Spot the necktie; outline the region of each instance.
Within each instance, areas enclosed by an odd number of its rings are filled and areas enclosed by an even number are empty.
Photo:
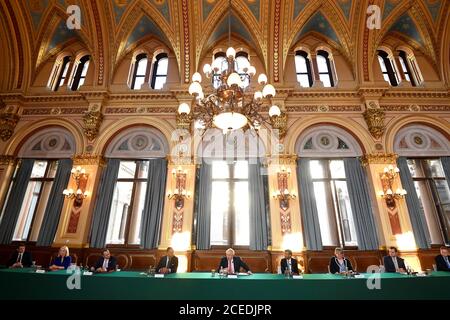
[[[444,258],[444,259],[446,263],[448,268],[450,268],[450,263],[448,257],[449,256],[445,257]]]
[[[231,273],[229,274],[233,273],[232,270],[232,260],[228,260],[228,273]]]
[[[288,263],[288,269],[290,273],[292,272],[292,268],[291,261],[289,258],[287,265]]]
[[[170,259],[167,255],[166,262],[166,268],[168,268],[169,263]]]
[[[17,261],[15,261],[21,263],[22,257],[22,253],[19,253],[18,256]]]
[[[398,263],[396,257],[391,258],[393,259],[394,267],[395,265],[395,270],[398,271],[399,270]]]
[[[104,259],[103,268],[104,269],[108,270],[106,269],[108,269],[109,259]]]

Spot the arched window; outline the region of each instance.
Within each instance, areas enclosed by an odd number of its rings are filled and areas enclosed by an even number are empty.
[[[217,88],[221,86],[221,82],[219,77],[222,72],[228,69],[228,64],[226,58],[226,54],[223,52],[219,52],[214,55],[214,60],[212,66],[213,71],[213,75],[212,80],[214,88]]]
[[[106,149],[105,156],[110,159],[115,159],[119,161],[119,166],[114,183],[114,187],[112,191],[112,199],[106,237],[106,244],[137,245],[141,244],[141,230],[143,212],[148,193],[147,189],[151,186],[148,175],[149,169],[152,164],[152,159],[164,159],[169,152],[169,146],[165,137],[160,131],[154,128],[144,127],[134,127],[124,131],[113,139]],[[157,187],[164,188],[164,186],[158,186]]]
[[[295,64],[296,70],[297,80],[303,88],[304,87],[312,87],[313,83],[313,79],[311,69],[310,61],[306,52],[300,50],[296,52],[295,57]]]
[[[161,53],[156,56],[156,59],[154,65],[152,78],[151,87],[158,90],[162,89],[167,80],[168,68],[168,57],[166,53]]]
[[[407,196],[412,196],[417,197],[424,220],[420,219],[421,227],[428,231],[430,244],[450,244],[450,191],[448,177],[444,171],[444,163],[450,154],[450,143],[446,137],[435,129],[422,125],[414,124],[403,128],[396,134],[394,145],[394,151],[401,157],[406,158],[406,162],[414,185],[413,191],[409,190]]]
[[[72,91],[76,91],[77,90],[84,84],[89,66],[90,57],[91,56],[87,55],[81,58],[78,63],[75,71],[73,77],[72,83],[70,87]]]
[[[386,52],[381,50],[378,50],[377,55],[381,70],[382,71],[383,77],[386,82],[390,83],[391,86],[398,86],[399,82],[395,67],[392,60]]]
[[[55,66],[54,70],[50,78],[49,82],[49,86],[53,91],[57,91],[64,83],[67,77],[68,70],[70,65],[70,56],[65,56],[62,60],[62,62],[57,61],[57,66]]]
[[[325,87],[332,87],[334,86],[334,82],[333,78],[331,65],[329,57],[329,53],[323,50],[319,50],[317,53],[317,65],[320,79],[324,86]]]
[[[136,90],[142,89],[141,88],[143,84],[144,84],[147,70],[148,59],[146,54],[144,53],[137,55],[136,58],[133,68],[134,68],[133,72],[131,85],[131,89]]]
[[[58,208],[53,205],[59,201],[51,198],[62,197],[62,190],[53,189],[54,184],[60,184],[62,188],[66,187],[66,182],[60,183],[68,180],[72,163],[70,159],[75,154],[75,141],[71,133],[65,129],[56,127],[51,127],[34,134],[25,142],[19,151],[18,155],[21,160],[14,172],[0,219],[6,214],[17,216],[12,232],[12,241],[37,241],[46,213],[49,209],[47,205],[52,204],[51,210],[60,210],[62,202]],[[20,203],[18,208],[11,208],[8,203]],[[21,185],[21,191],[14,185],[18,180]],[[15,211],[13,215],[11,211]],[[51,230],[44,231],[53,232]]]
[[[417,63],[417,61],[412,54],[408,54],[407,52],[403,50],[398,50],[399,56],[399,61],[404,75],[406,80],[411,83],[412,86],[416,86],[422,84],[423,80],[423,78],[421,72]]]
[[[248,74],[247,75],[247,70],[250,65],[248,58],[248,54],[245,52],[241,51],[236,54],[236,58],[235,58],[237,65],[237,71],[240,76],[243,83],[243,88],[245,88],[249,86],[250,82],[250,78]]]
[[[358,143],[349,133],[342,129],[334,126],[327,125],[308,129],[298,138],[296,145],[296,153],[302,158],[308,158],[309,170],[312,184],[312,188],[319,220],[320,230],[323,246],[357,246],[358,244],[355,221],[351,203],[351,195],[348,188],[348,176],[344,162],[345,158],[356,158],[362,155],[362,151]]]

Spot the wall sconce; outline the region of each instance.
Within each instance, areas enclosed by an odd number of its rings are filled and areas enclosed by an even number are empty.
[[[63,190],[63,195],[69,199],[75,199],[75,206],[81,206],[82,201],[90,194],[85,190],[88,176],[84,168],[77,166],[76,168],[72,168],[71,173],[72,178],[75,180],[76,186],[76,192],[72,188]]]
[[[278,188],[277,190],[273,192],[273,197],[274,199],[278,199],[280,202],[280,208],[285,211],[289,208],[289,200],[297,198],[296,197],[296,195],[293,190],[289,193],[288,186],[288,179],[291,173],[291,169],[287,167],[287,170],[284,166],[277,170],[277,180]]]
[[[191,192],[186,190],[186,186],[187,170],[183,170],[180,166],[178,169],[173,169],[172,172],[173,179],[175,179],[175,190],[168,190],[168,200],[175,200],[175,206],[177,210],[181,210],[184,206],[184,200],[191,198]]]
[[[384,171],[381,177],[383,188],[383,190],[378,192],[378,194],[381,198],[386,199],[387,202],[391,202],[395,200],[399,200],[404,198],[407,193],[406,189],[397,188],[394,192],[393,184],[398,175],[399,171],[398,167],[394,167],[393,165],[389,165],[389,166],[384,168]]]

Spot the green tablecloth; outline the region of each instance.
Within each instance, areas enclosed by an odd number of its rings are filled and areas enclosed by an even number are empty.
[[[206,299],[234,300],[239,299],[381,299],[450,299],[450,274],[443,272],[435,272],[431,275],[424,277],[410,276],[398,274],[379,274],[381,289],[368,289],[367,283],[369,275],[365,274],[363,279],[347,279],[339,275],[323,274],[307,274],[301,279],[286,279],[283,275],[267,274],[255,274],[248,276],[241,276],[237,279],[220,279],[217,274],[214,278],[210,273],[183,273],[169,275],[162,279],[150,277],[139,272],[118,272],[107,274],[97,274],[90,276],[81,275],[79,279],[81,288],[69,290],[67,284],[70,275],[63,271],[49,272],[38,274],[28,269],[15,270],[11,269],[2,269],[0,273],[0,299],[175,299],[185,299],[189,300]]]

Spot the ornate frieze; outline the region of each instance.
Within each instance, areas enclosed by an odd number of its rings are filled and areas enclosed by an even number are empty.
[[[88,109],[87,107],[78,107],[70,108],[60,107],[57,107],[53,108],[34,108],[30,109],[24,108],[22,115],[26,116],[33,115],[76,115],[85,113]]]
[[[365,155],[361,157],[361,162],[363,166],[366,166],[370,164],[396,164],[397,159],[398,155],[394,153],[378,153],[374,154],[365,154]]]
[[[83,117],[84,129],[84,133],[88,139],[90,141],[94,140],[97,136],[99,132],[100,127],[103,121],[103,114],[98,110],[96,111],[89,111],[84,113]]]
[[[106,162],[104,157],[100,155],[90,154],[78,154],[73,156],[73,164],[76,165],[82,166],[86,165],[90,165],[105,166]]]
[[[9,155],[0,155],[0,165],[14,165],[16,163],[17,159],[15,156]]]
[[[326,105],[303,105],[301,106],[286,106],[286,111],[289,112],[358,112],[362,111],[362,106],[360,105],[340,105],[336,106]]]
[[[385,118],[385,113],[382,108],[377,107],[375,108],[368,108],[363,114],[365,120],[367,124],[369,131],[374,138],[378,140],[383,136],[385,130],[385,126],[384,122]]]
[[[15,127],[20,119],[19,115],[18,115],[14,113],[6,112],[1,114],[0,115],[0,137],[3,141],[7,141],[13,135]]]

